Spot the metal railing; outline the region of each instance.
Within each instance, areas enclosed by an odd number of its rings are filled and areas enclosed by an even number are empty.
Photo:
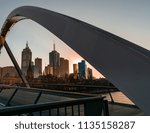
[[[0,90],[3,91],[5,89],[15,89],[13,94],[12,95],[8,100],[6,104],[6,106],[9,106],[13,98],[14,98],[18,91],[19,90],[31,92],[34,92],[38,94],[37,97],[33,103],[36,104],[39,100],[42,94],[50,94],[60,96],[62,96],[74,98],[77,98],[92,97],[96,95],[89,93],[85,92],[87,93],[83,93],[77,92],[68,91],[68,88],[71,88],[71,90],[74,90],[75,87],[77,91],[81,90],[84,90],[86,88],[87,90],[92,89],[98,89],[96,90],[100,89],[100,90],[104,88],[106,90],[108,90],[108,92],[107,92],[110,96],[112,102],[114,101],[112,96],[109,90],[110,89],[115,89],[112,87],[103,86],[99,86],[83,85],[69,85],[57,84],[49,85],[48,88],[50,89],[33,88],[22,87],[18,86],[13,86],[0,84]],[[58,90],[52,89],[54,88],[58,87],[56,88],[64,87],[62,88],[66,87],[65,88],[67,87],[67,91]],[[47,86],[45,87],[47,88]]]
[[[88,116],[94,116],[109,115],[108,104],[106,100],[104,100],[104,97],[91,97],[89,98],[83,98],[75,100],[63,101],[47,103],[36,104],[24,105],[20,106],[8,107],[0,109],[0,116],[18,115],[22,115],[39,116],[44,115],[49,116],[53,115],[52,116],[72,116],[76,115],[79,116],[83,115]]]

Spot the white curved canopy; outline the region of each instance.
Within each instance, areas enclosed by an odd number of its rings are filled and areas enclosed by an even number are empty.
[[[25,7],[20,7],[11,12],[8,17],[2,28],[1,32],[1,36],[5,37],[8,31],[13,24],[25,18],[31,19],[44,27],[54,34],[58,37],[83,57],[99,71],[111,82],[119,89],[123,92],[138,106],[143,110],[145,114],[150,115],[150,102],[149,104],[150,96],[150,52],[147,50],[139,46],[121,38],[98,28],[78,20],[58,13],[41,8],[28,6],[23,6]]]

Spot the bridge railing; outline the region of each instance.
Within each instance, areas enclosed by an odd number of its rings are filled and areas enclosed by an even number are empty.
[[[3,91],[10,89],[12,89],[13,90],[11,96],[7,97],[8,98],[4,101],[8,101],[5,104],[5,106],[11,106],[11,104],[14,98],[15,98],[19,91],[23,91],[36,93],[37,95],[34,101],[30,102],[36,104],[40,99],[43,93],[44,94],[49,94],[53,95],[62,96],[73,98],[79,98],[92,97],[96,95],[86,93],[74,92],[65,91],[57,90],[50,89],[53,87],[55,88],[58,87],[56,88],[62,87],[64,88],[65,87],[81,89],[82,87],[82,89],[86,88],[88,89],[90,88],[95,89],[93,88],[100,89],[98,88],[102,89],[98,86],[94,86],[78,85],[52,85],[48,87],[52,87],[49,89],[33,88],[22,87],[18,86],[13,86],[0,84],[0,90]],[[110,94],[111,101],[113,101],[113,99],[111,95],[110,91],[107,92]]]
[[[22,115],[29,116],[27,115],[34,116],[44,116],[42,115],[51,116],[75,116],[73,115],[80,116],[96,116],[109,115],[108,104],[106,100],[104,100],[104,97],[90,97],[86,98],[82,98],[74,100],[62,101],[47,103],[34,104],[17,106],[12,107],[8,107],[0,109],[0,116],[18,115]]]

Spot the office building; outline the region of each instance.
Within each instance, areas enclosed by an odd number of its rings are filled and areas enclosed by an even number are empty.
[[[82,60],[82,61],[78,63],[78,67],[79,77],[82,79],[87,79],[87,69],[86,71],[87,67],[85,61],[86,60]]]
[[[1,67],[0,70],[0,83],[6,84],[10,84],[21,83],[22,82],[15,68],[16,67],[11,66],[7,66],[5,67]]]
[[[49,64],[47,67],[46,65],[44,71],[43,75],[53,75],[53,66],[52,68]]]
[[[73,64],[73,68],[74,78],[77,79],[78,77],[78,64]]]
[[[33,63],[32,65],[30,60],[29,65],[27,69],[27,76],[26,77],[28,81],[32,81],[34,77],[33,68],[34,70],[33,65]]]
[[[21,64],[21,69],[24,75],[27,76],[27,70],[29,66],[29,62],[30,64],[32,60],[32,54],[31,50],[28,45],[28,42],[26,43],[26,47],[27,48],[23,49],[22,53]]]
[[[49,64],[52,68],[53,66],[53,75],[57,75],[56,70],[58,66],[59,68],[60,64],[60,55],[55,49],[55,43],[53,46],[53,51],[49,53]]]
[[[57,76],[60,77],[65,77],[65,75],[69,75],[69,60],[65,59],[61,57],[60,60],[60,65],[61,66],[57,67],[56,71],[57,69]]]
[[[91,68],[87,68],[87,79],[92,80],[93,78],[92,69]]]
[[[36,78],[40,76],[41,74],[42,76],[42,59],[37,57],[35,60],[34,73],[34,78]]]

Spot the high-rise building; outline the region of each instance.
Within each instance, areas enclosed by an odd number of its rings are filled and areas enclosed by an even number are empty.
[[[66,74],[69,75],[69,60],[65,59],[61,57],[60,60],[60,65],[61,66],[57,67],[57,76],[61,77],[65,77]]]
[[[93,78],[92,69],[91,68],[87,68],[87,79],[92,80]]]
[[[78,64],[73,64],[73,68],[74,78],[77,79],[78,75]]]
[[[69,61],[70,60],[66,59],[64,61],[64,73],[68,75],[69,75]]]
[[[34,77],[36,78],[40,76],[41,74],[42,76],[42,59],[37,57],[35,60],[34,73]]]
[[[26,77],[27,75],[27,70],[29,66],[29,61],[31,64],[32,58],[32,53],[28,45],[28,41],[26,44],[26,48],[24,49],[23,49],[22,53],[21,66],[22,72],[23,72]]]
[[[78,69],[79,75],[81,79],[86,79],[87,77],[87,69],[86,71],[87,67],[85,61],[86,60],[82,60],[82,61],[78,63]]]
[[[60,65],[60,55],[55,49],[55,44],[52,46],[54,46],[53,51],[49,53],[49,64],[52,68],[53,66],[53,75],[56,75],[56,71],[57,67],[61,66]]]
[[[33,77],[34,79],[33,70],[33,66],[32,68],[33,64],[31,64],[32,62],[30,60],[29,65],[27,69],[27,76],[26,76],[28,81],[32,81]]]
[[[52,68],[49,64],[47,67],[46,65],[44,71],[43,75],[49,75],[49,74],[53,75],[53,66]]]

